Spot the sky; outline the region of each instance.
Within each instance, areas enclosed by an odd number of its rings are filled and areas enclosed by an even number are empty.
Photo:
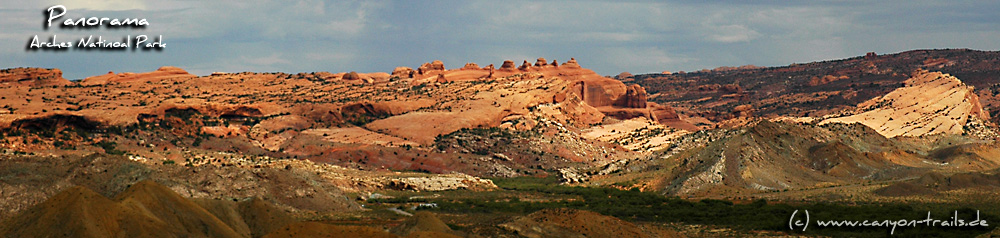
[[[867,52],[894,53],[916,49],[967,48],[979,50],[1000,50],[1000,1],[850,1],[701,1],[691,0],[669,1],[402,1],[234,0],[203,1],[193,0],[117,0],[39,1],[0,0],[0,68],[27,67],[60,68],[67,79],[79,79],[109,72],[147,72],[166,65],[180,67],[200,76],[216,72],[390,72],[397,66],[417,67],[423,63],[441,59],[447,68],[458,68],[469,62],[499,65],[503,60],[530,61],[540,57],[564,62],[574,56],[582,66],[608,76],[622,72],[641,73],[688,71],[740,65],[775,66],[861,56]],[[161,36],[166,47],[159,51],[88,51],[71,49],[64,51],[33,51],[26,49],[34,36],[45,42],[51,37],[76,44],[81,37],[92,36],[117,41],[126,36]],[[64,20],[94,17],[148,19],[146,28],[106,28],[67,29],[58,27]],[[48,29],[42,28],[48,18],[45,9],[62,4],[68,11]]]

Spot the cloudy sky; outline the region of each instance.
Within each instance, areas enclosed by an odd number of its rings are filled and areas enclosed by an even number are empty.
[[[796,1],[643,1],[333,1],[221,0],[217,1],[171,0],[142,1],[122,0],[36,1],[0,0],[0,68],[28,66],[63,69],[66,78],[76,79],[108,72],[147,72],[164,65],[178,66],[201,76],[215,71],[236,72],[390,71],[397,66],[417,67],[422,63],[441,59],[448,68],[457,68],[470,61],[483,65],[510,60],[532,60],[539,57],[564,61],[572,57],[600,74],[614,75],[624,71],[635,73],[674,71],[744,65],[774,66],[858,56],[867,52],[892,53],[914,49],[949,48],[1000,50],[1000,1]],[[167,47],[162,51],[29,51],[25,49],[34,35],[45,41],[54,34],[58,41],[73,41],[91,35],[117,40],[127,35],[162,35]],[[79,29],[43,28],[46,7],[64,4],[69,11],[53,25],[69,18],[78,19],[82,17],[146,18],[150,25],[144,29]]]

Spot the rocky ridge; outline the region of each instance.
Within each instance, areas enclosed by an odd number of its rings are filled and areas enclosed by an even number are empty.
[[[923,136],[943,133],[948,134],[961,134],[966,133],[967,124],[976,121],[989,121],[990,116],[980,103],[979,97],[976,95],[974,87],[966,85],[952,75],[921,70],[914,73],[913,77],[905,81],[903,86],[883,96],[877,97],[861,104],[849,115],[825,120],[821,123],[861,123],[874,129],[884,136],[888,137],[905,136]]]

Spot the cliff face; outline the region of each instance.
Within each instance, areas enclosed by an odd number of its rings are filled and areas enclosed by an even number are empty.
[[[886,95],[872,99],[858,105],[852,115],[825,120],[823,123],[861,123],[874,129],[886,137],[907,136],[918,136],[943,133],[948,134],[963,134],[965,125],[973,121],[987,121],[990,117],[981,104],[974,88],[963,83],[959,79],[948,74],[919,70],[912,77],[904,82],[904,86],[893,91]]]
[[[15,68],[9,69],[0,70],[0,84],[13,84],[36,87],[43,86],[54,86],[71,84],[71,82],[62,77],[62,71],[58,69],[26,68]]]

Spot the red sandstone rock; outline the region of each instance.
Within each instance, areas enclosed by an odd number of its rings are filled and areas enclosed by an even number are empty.
[[[628,78],[634,77],[634,75],[628,72],[623,72],[614,77],[619,80],[620,80]]]
[[[430,63],[425,63],[418,68],[418,73],[422,74],[426,74],[431,71],[444,71],[445,69],[443,62],[439,60],[436,60]]]
[[[534,66],[539,67],[543,66],[547,66],[548,64],[548,62],[543,58],[538,58],[535,63]]]
[[[436,80],[435,81],[435,82],[440,83],[445,83],[449,81],[446,79],[444,74],[443,73],[438,75]]]
[[[345,80],[359,80],[361,79],[360,75],[356,72],[352,71],[352,72],[345,74],[342,79]]]
[[[72,83],[62,77],[62,71],[58,69],[25,68],[14,68],[12,69],[3,69],[0,73],[0,83],[10,83],[31,86],[43,86],[66,85]]]
[[[411,68],[407,67],[396,67],[393,71],[391,75],[392,76],[397,76],[403,78],[412,78],[415,71]]]
[[[747,117],[752,116],[754,109],[751,105],[747,104],[743,104],[745,105],[740,105],[733,108],[733,112],[734,116],[741,117]]]
[[[570,60],[565,63],[562,64],[562,66],[567,67],[574,67],[579,68],[580,66],[575,59],[576,58],[571,58]]]
[[[180,68],[169,66],[164,66],[155,71],[142,73],[132,73],[130,72],[114,74],[113,72],[103,75],[85,78],[81,83],[85,85],[91,85],[104,84],[114,82],[141,81],[162,80],[172,78],[192,78],[196,76],[191,74]]]
[[[505,70],[513,70],[515,69],[514,62],[510,60],[505,60],[502,64],[500,68],[500,70],[504,71]]]
[[[627,87],[627,91],[623,96],[619,97],[617,101],[616,106],[628,108],[646,108],[647,95],[645,89],[638,85],[631,85]]]
[[[524,70],[528,70],[531,66],[525,59],[522,64],[518,69],[524,71]]]

